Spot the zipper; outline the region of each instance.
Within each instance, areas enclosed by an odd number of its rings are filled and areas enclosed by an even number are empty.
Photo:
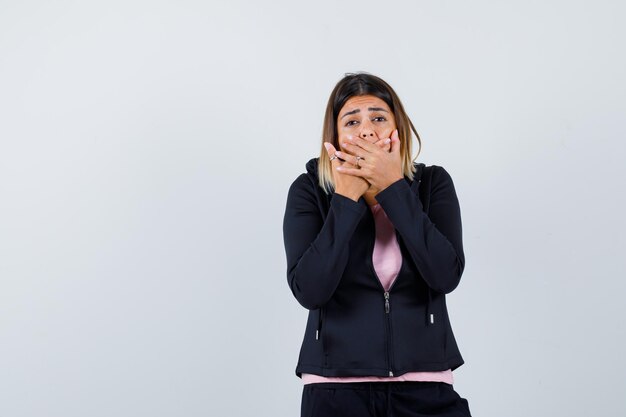
[[[386,317],[386,325],[387,335],[386,339],[387,349],[387,361],[389,369],[388,374],[389,378],[394,376],[393,371],[392,348],[392,332],[391,328],[390,307],[390,291],[394,286],[397,280],[397,276],[396,278],[389,289],[390,290],[385,290],[373,266],[372,260],[371,256],[368,256],[368,261],[367,263],[375,277],[378,284],[383,291],[384,303],[384,313]]]
[[[388,314],[390,310],[390,303],[389,301],[390,295],[388,291],[386,291],[385,293],[384,291],[385,305],[385,312]]]
[[[385,307],[385,313],[387,317],[387,329],[388,333],[387,342],[387,350],[388,362],[390,367],[388,376],[393,377],[394,375],[392,370],[393,368],[391,364],[391,325],[389,313],[390,313],[390,295],[389,291],[384,291]]]
[[[392,337],[390,311],[390,292],[398,281],[399,273],[388,290],[385,290],[375,270],[372,258],[376,235],[375,223],[373,218],[373,214],[369,210],[370,219],[373,221],[370,223],[374,225],[373,230],[374,238],[370,241],[372,242],[367,259],[367,263],[379,286],[383,290],[384,304],[384,313],[386,317],[386,330],[387,334],[386,338],[387,350],[387,361],[389,369],[388,374],[389,378],[394,376],[393,370],[392,349]],[[403,258],[401,262],[405,262]],[[400,269],[402,269],[402,264]],[[396,238],[397,240],[397,233]]]

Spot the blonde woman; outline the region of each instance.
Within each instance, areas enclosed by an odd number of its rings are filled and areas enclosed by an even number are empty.
[[[289,188],[283,225],[288,284],[295,298],[309,313],[295,373],[304,383],[300,416],[471,416],[468,402],[453,389],[453,371],[464,363],[451,328],[445,296],[457,287],[464,269],[460,208],[451,176],[443,167],[413,162],[411,141],[413,132],[421,147],[421,140],[394,90],[380,78],[366,73],[348,74],[337,83],[330,96],[326,109],[320,157],[308,160],[305,173],[298,176]]]

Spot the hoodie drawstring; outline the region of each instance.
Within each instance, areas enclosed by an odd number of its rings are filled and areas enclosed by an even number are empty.
[[[432,296],[430,287],[427,287],[428,298],[426,310],[426,315],[427,325],[431,325],[434,324],[434,315],[431,311]]]
[[[320,307],[318,310],[318,323],[316,331],[315,338],[317,340],[319,340],[319,335],[321,330],[322,322],[322,310]]]

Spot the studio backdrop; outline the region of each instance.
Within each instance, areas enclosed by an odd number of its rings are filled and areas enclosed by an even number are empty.
[[[423,141],[417,162],[444,167],[453,178],[461,209],[466,266],[459,286],[447,297],[450,318],[465,364],[455,371],[454,388],[468,400],[475,417],[621,417],[626,415],[625,302],[624,140],[625,90],[623,3],[612,1],[324,1],[310,2],[268,1],[0,1],[0,415],[4,417],[297,416],[300,410],[302,382],[294,373],[307,315],[287,286],[282,220],[289,186],[321,148],[323,111],[333,86],[347,72],[365,71],[384,78],[396,90]]]

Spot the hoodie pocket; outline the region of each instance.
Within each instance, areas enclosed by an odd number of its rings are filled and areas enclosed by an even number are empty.
[[[409,369],[428,364],[433,364],[443,362],[445,357],[446,321],[442,313],[439,299],[433,296],[431,304],[418,305],[408,304],[402,308],[397,308],[392,318],[393,333],[395,342],[393,346],[395,365],[397,369]],[[434,316],[434,321],[429,319]]]

